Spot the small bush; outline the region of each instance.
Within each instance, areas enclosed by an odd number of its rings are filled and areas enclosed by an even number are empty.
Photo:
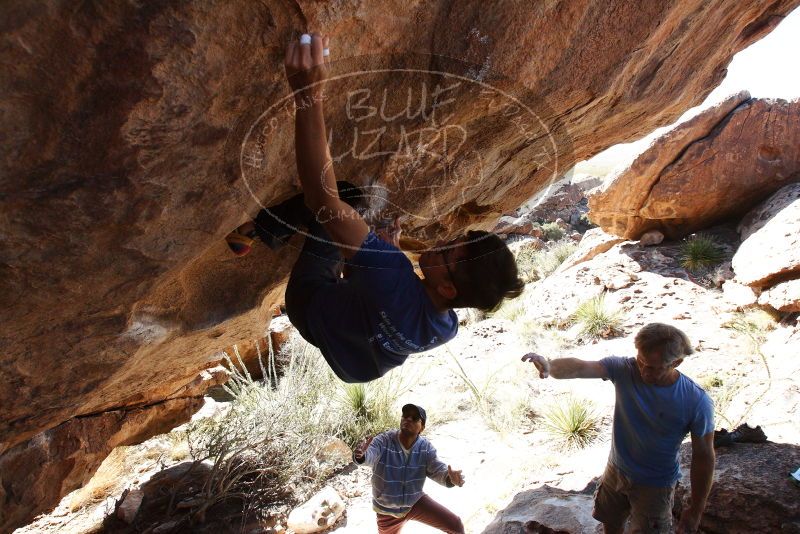
[[[724,253],[715,239],[709,236],[701,235],[696,235],[682,243],[680,255],[681,265],[686,269],[690,271],[696,271],[714,266],[723,261],[724,257]]]
[[[776,328],[777,318],[772,314],[764,310],[758,309],[754,309],[744,312],[735,313],[733,317],[721,326],[732,330],[740,335],[750,339],[753,344],[759,346],[766,340],[766,333]]]
[[[340,396],[340,403],[338,414],[341,423],[340,438],[353,447],[364,438],[395,427],[399,424],[399,413],[395,405],[404,387],[400,370],[395,370],[380,379],[366,384],[343,384],[344,394]]]
[[[577,243],[570,241],[561,241],[552,246],[542,255],[537,258],[536,267],[540,278],[545,278],[551,274],[577,249]]]
[[[235,360],[227,358],[232,375],[225,387],[233,398],[228,411],[219,417],[192,422],[185,431],[190,453],[195,462],[209,462],[213,467],[195,502],[199,503],[191,511],[192,517],[202,522],[206,511],[216,504],[233,500],[243,502],[243,513],[292,502],[294,489],[317,485],[330,471],[318,462],[318,452],[333,437],[339,437],[352,446],[368,434],[374,434],[397,426],[400,416],[394,405],[405,384],[394,371],[369,384],[347,385],[336,379],[319,352],[296,335],[287,343],[288,363],[282,367],[282,376],[277,376],[274,356],[271,351],[267,363],[262,362],[263,382],[252,380],[235,349]]]
[[[550,406],[544,414],[543,419],[544,428],[549,434],[569,448],[583,448],[589,445],[599,434],[600,418],[597,414],[593,404],[589,401],[571,397],[562,403]]]
[[[551,244],[548,248],[539,250],[531,246],[520,245],[516,250],[515,257],[520,276],[526,284],[545,278],[554,272],[577,248],[577,244],[572,241],[561,241],[557,243]]]
[[[528,242],[523,241],[511,248],[514,252],[519,276],[526,284],[536,281],[541,277],[537,268],[538,257],[545,252],[540,250]]]
[[[724,382],[721,377],[715,374],[707,375],[700,379],[700,385],[704,390],[708,391],[714,388],[718,388],[723,386]]]
[[[548,241],[557,241],[563,238],[565,234],[564,230],[555,222],[544,223],[541,227],[542,233],[543,238]]]
[[[587,337],[591,339],[607,338],[616,336],[621,334],[621,326],[622,320],[619,312],[613,311],[605,305],[604,294],[603,294],[581,304],[577,309],[573,315],[573,320],[580,325],[580,333],[582,337]]]

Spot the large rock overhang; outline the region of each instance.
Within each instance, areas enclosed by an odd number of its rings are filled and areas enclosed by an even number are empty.
[[[741,2],[681,0],[636,4],[620,1],[557,1],[488,9],[482,1],[360,3],[357,8],[337,2],[259,3],[242,0],[195,3],[21,1],[3,6],[0,103],[3,136],[0,179],[1,227],[0,358],[0,454],[76,416],[153,404],[168,398],[215,361],[217,351],[238,341],[261,337],[296,253],[260,249],[241,261],[229,255],[223,237],[259,208],[296,192],[292,135],[283,132],[259,143],[271,165],[249,180],[242,173],[247,138],[265,111],[288,95],[281,64],[284,46],[295,30],[320,29],[332,36],[334,56],[343,67],[366,66],[376,71],[426,60],[430,69],[482,83],[531,107],[535,133],[524,130],[508,105],[492,110],[478,104],[479,92],[473,83],[451,116],[473,135],[452,160],[463,175],[481,177],[468,187],[454,185],[438,165],[430,164],[413,178],[437,189],[434,197],[406,187],[391,188],[388,201],[411,212],[405,230],[422,244],[473,227],[491,227],[498,215],[518,206],[562,171],[616,143],[630,141],[671,122],[700,101],[721,81],[732,55],[769,32],[800,0]],[[391,158],[367,163],[354,157],[337,162],[337,174],[363,184],[396,184],[397,162]],[[354,127],[342,102],[328,110],[329,125],[334,132]],[[397,83],[396,73],[367,78],[373,96]],[[404,102],[396,92],[389,103]]]

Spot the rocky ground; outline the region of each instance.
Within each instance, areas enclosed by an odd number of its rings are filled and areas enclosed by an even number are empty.
[[[760,315],[757,321],[737,311],[717,287],[726,276],[726,264],[703,275],[693,275],[680,267],[678,244],[667,242],[651,247],[623,241],[603,253],[529,285],[525,295],[490,318],[477,321],[471,316],[454,341],[441,349],[410,357],[397,379],[409,385],[396,403],[414,402],[426,407],[430,418],[425,432],[445,461],[466,474],[465,487],[449,489],[430,481],[425,491],[461,516],[469,532],[482,532],[516,496],[536,495],[537,513],[555,515],[574,532],[593,532],[596,525],[587,514],[592,500],[588,491],[567,502],[563,494],[550,498],[548,486],[562,490],[582,491],[602,472],[609,449],[614,387],[601,381],[540,380],[532,367],[519,360],[530,349],[552,357],[571,356],[594,360],[610,355],[633,355],[633,336],[642,325],[655,321],[672,323],[688,333],[697,350],[679,369],[709,390],[717,404],[717,426],[730,428],[744,421],[762,426],[771,442],[800,445],[800,390],[798,386],[800,335],[796,314],[785,316],[782,324]],[[188,452],[167,437],[159,437],[133,449],[137,453],[126,455],[119,479],[95,485],[95,495],[69,494],[54,512],[16,532],[116,532],[111,522],[102,527],[103,517],[112,512],[124,488],[133,487],[159,468],[182,461]],[[562,404],[571,397],[590,402],[599,417],[599,437],[584,449],[571,449],[545,430],[542,417],[555,404]],[[332,531],[343,534],[376,532],[370,500],[369,470],[350,465],[328,482],[345,499],[346,511]],[[569,319],[579,303],[604,292],[606,305],[621,315],[621,330],[618,336],[593,341],[583,338]],[[731,228],[721,227],[712,231],[730,256],[739,240]],[[404,532],[433,532],[423,525],[409,524]],[[139,520],[140,532],[161,524]],[[250,524],[247,532],[269,532],[262,525]],[[757,325],[752,329],[731,329],[738,324]],[[221,407],[210,402],[205,415]],[[502,517],[505,522],[513,515],[511,507]],[[530,514],[530,502],[521,505]]]

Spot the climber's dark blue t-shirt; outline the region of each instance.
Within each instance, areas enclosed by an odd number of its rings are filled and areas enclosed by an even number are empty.
[[[348,262],[349,273],[343,283],[333,284],[318,291],[311,300],[311,309],[306,313],[307,326],[315,344],[320,350],[339,378],[347,382],[364,382],[380,377],[391,369],[402,364],[409,354],[428,350],[445,343],[456,335],[459,322],[454,311],[439,312],[434,306],[408,258],[396,247],[382,240],[370,232],[359,250]]]

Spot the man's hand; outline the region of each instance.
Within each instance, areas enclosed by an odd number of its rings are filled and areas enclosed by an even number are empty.
[[[678,524],[676,528],[676,534],[693,534],[697,532],[699,527],[702,516],[702,511],[698,512],[695,511],[690,507],[683,510]]]
[[[359,461],[364,459],[366,452],[374,437],[375,436],[370,436],[363,439],[355,448],[354,455]]]
[[[455,485],[461,488],[464,484],[465,480],[462,474],[462,471],[458,470],[453,470],[449,464],[448,466],[448,477],[451,482]]]
[[[285,57],[285,65],[286,75],[291,87],[296,93],[295,98],[299,105],[309,106],[315,102],[321,101],[324,97],[324,87],[328,74],[328,69],[326,65],[327,56],[323,56],[323,51],[329,47],[329,38],[316,33],[310,35],[305,33],[299,40],[293,39],[287,46]]]
[[[393,222],[392,226],[380,228],[375,231],[377,236],[384,241],[398,248],[399,248],[399,240],[402,230],[399,223],[399,218],[395,218]]]
[[[529,353],[522,357],[522,361],[525,361],[533,363],[539,372],[540,378],[547,378],[550,374],[550,363],[548,359],[542,356],[535,353]]]

